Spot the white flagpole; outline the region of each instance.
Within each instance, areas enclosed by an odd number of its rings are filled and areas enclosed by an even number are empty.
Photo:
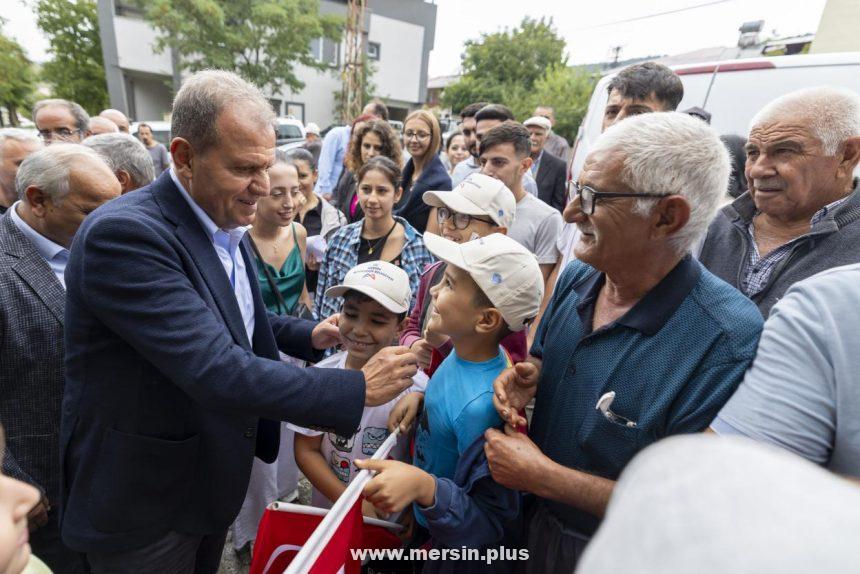
[[[345,516],[358,499],[365,485],[372,478],[370,470],[361,470],[334,504],[290,564],[284,574],[301,574],[308,571],[315,562],[336,531]],[[396,443],[399,433],[399,427],[386,439],[371,458],[373,460],[383,460]]]

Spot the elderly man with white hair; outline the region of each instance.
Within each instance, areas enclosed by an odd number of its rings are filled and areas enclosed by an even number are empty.
[[[20,165],[28,156],[41,148],[42,143],[39,137],[31,131],[15,128],[2,128],[0,132],[0,216],[18,199],[15,187],[15,178]]]
[[[534,493],[535,501],[527,513],[527,547],[530,553],[528,572],[572,572],[583,549],[600,522],[620,472],[637,452],[665,436],[703,431],[734,390],[754,356],[763,321],[755,306],[736,290],[710,273],[689,254],[707,228],[725,192],[730,169],[726,150],[711,127],[685,114],[671,112],[641,115],[608,128],[589,155],[575,187],[574,220],[583,235],[574,252],[578,260],[568,265],[559,279],[527,360],[503,372],[495,382],[495,404],[506,425],[505,432],[488,430],[486,451],[493,478],[505,486]],[[536,400],[529,436],[514,430],[526,421],[517,412],[535,396]]]
[[[6,430],[7,445],[2,472],[39,488],[42,501],[29,513],[30,543],[33,550],[55,572],[81,573],[89,572],[84,557],[68,549],[60,539],[58,516],[60,496],[59,441],[60,411],[64,385],[64,350],[65,270],[73,237],[86,214],[119,195],[120,187],[110,170],[92,150],[74,144],[57,144],[32,153],[21,164],[17,177],[18,200],[0,220],[0,423]]]
[[[149,153],[142,143],[136,138],[126,133],[107,133],[88,137],[82,144],[97,152],[113,170],[122,187],[123,194],[148,185],[154,181],[156,176],[154,166]]]
[[[722,210],[711,225],[698,258],[711,272],[736,287],[753,300],[765,317],[792,284],[832,267],[860,262],[860,196],[853,173],[860,159],[860,95],[843,88],[817,87],[792,92],[769,103],[753,118],[746,147],[747,157],[745,170],[749,191]]]

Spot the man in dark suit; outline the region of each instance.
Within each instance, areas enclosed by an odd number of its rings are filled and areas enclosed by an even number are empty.
[[[536,181],[538,190],[538,197],[543,201],[560,212],[564,209],[566,201],[566,163],[544,149],[551,127],[551,123],[547,118],[540,116],[535,116],[523,122],[530,132],[532,165],[531,172]]]
[[[300,368],[279,361],[278,350],[313,361],[339,340],[335,316],[320,324],[266,313],[245,231],[254,220],[257,201],[269,194],[268,170],[275,158],[274,116],[268,101],[259,90],[230,72],[203,71],[188,78],[175,97],[171,125],[173,166],[152,184],[120,198],[93,213],[81,227],[71,252],[67,275],[66,340],[66,381],[60,441],[64,502],[61,526],[65,543],[86,554],[94,572],[174,573],[178,572],[216,573],[227,529],[237,515],[245,495],[254,455],[270,463],[277,456],[280,420],[350,436],[357,429],[364,406],[386,403],[408,387],[417,368],[414,354],[396,346],[379,353],[360,371]]]
[[[20,198],[0,219],[0,421],[7,433],[6,455],[3,459],[3,472],[38,488],[42,499],[29,515],[31,548],[56,573],[86,572],[85,558],[64,546],[60,538],[57,510],[60,478],[58,449],[61,399],[63,395],[63,327],[65,302],[64,273],[72,238],[85,215],[102,203],[120,195],[120,185],[108,167],[92,150],[78,145],[58,144],[33,153],[23,161],[16,177]]]

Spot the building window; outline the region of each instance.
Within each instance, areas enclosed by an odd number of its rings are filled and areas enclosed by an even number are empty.
[[[339,67],[339,59],[340,45],[337,43],[327,38],[316,38],[310,42],[309,50],[312,56],[319,62],[324,63],[332,67]]]
[[[381,48],[380,43],[374,42],[367,42],[367,55],[369,59],[374,60],[380,60]]]

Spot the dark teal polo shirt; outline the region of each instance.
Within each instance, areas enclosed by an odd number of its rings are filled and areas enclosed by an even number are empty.
[[[592,332],[592,319],[596,300],[606,275],[579,261],[571,261],[560,276],[530,352],[543,361],[530,435],[546,455],[561,465],[615,480],[638,451],[666,436],[704,431],[736,388],[754,356],[763,324],[761,314],[753,303],[734,288],[710,273],[689,255],[629,311],[613,323]],[[597,518],[565,504],[546,500],[547,508],[567,526],[588,536],[600,525]],[[611,390],[617,393],[610,411],[636,423],[635,429],[608,419],[595,407],[600,397]]]

